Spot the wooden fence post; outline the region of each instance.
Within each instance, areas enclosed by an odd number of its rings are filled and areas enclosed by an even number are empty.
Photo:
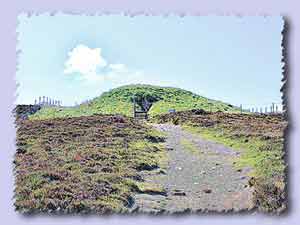
[[[134,115],[134,119],[136,116],[136,105],[135,96],[133,96],[133,107]]]
[[[270,113],[272,113],[272,106],[270,106]]]

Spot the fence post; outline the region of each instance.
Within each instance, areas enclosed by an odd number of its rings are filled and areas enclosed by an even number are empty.
[[[134,115],[134,119],[136,116],[136,108],[135,95],[133,97],[133,105]]]
[[[243,112],[242,103],[241,105],[240,103],[240,107],[241,115]]]
[[[272,113],[272,106],[270,106],[270,113]]]

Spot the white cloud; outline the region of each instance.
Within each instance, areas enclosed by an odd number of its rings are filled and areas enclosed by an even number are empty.
[[[98,68],[102,68],[106,66],[107,64],[106,60],[102,57],[101,53],[101,49],[99,48],[92,49],[84,45],[77,45],[72,51],[68,53],[68,57],[69,57],[65,64],[64,74],[68,74],[79,73],[80,75],[85,76],[88,78],[90,77],[94,77]]]
[[[147,80],[152,77],[147,76],[141,71],[134,70],[129,68],[124,64],[120,63],[116,64],[109,64],[106,59],[103,58],[101,54],[101,49],[99,48],[92,49],[87,46],[83,45],[78,45],[68,53],[68,58],[65,65],[64,73],[70,75],[79,74],[79,78],[89,85],[94,84],[99,85],[99,83],[108,82],[115,85],[119,85],[137,83],[148,83]]]

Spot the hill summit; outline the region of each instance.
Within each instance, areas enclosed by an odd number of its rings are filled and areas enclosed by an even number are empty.
[[[232,112],[237,111],[237,108],[229,104],[204,97],[183,89],[171,87],[164,87],[151,85],[138,84],[128,85],[119,87],[103,93],[89,102],[80,105],[76,107],[46,107],[42,109],[30,118],[37,119],[63,117],[69,117],[90,115],[97,114],[120,114],[128,116],[133,116],[133,97],[143,95],[152,96],[155,100],[149,110],[149,115],[152,116],[167,113],[172,109],[178,111],[182,111],[194,109],[202,109],[206,111],[213,111]]]

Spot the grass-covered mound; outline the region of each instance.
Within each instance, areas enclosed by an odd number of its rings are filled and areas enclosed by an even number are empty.
[[[123,86],[104,93],[101,96],[97,97],[87,104],[82,104],[76,107],[45,107],[30,118],[33,119],[42,119],[60,117],[65,117],[86,116],[96,114],[120,114],[128,116],[132,116],[133,108],[132,97],[144,94],[142,95],[152,96],[156,99],[149,111],[150,116],[168,113],[169,109],[174,109],[177,111],[181,111],[193,109],[203,109],[209,111],[236,112],[238,109],[229,104],[214,100],[209,99],[179,88],[154,86],[150,85],[126,85],[128,86]]]
[[[19,121],[17,133],[17,152],[15,156],[15,206],[18,211],[29,213],[33,212],[86,213],[90,212],[95,213],[126,212],[132,206],[134,193],[148,191],[153,187],[142,188],[148,184],[143,182],[140,171],[163,168],[166,153],[163,147],[164,135],[140,123],[136,123],[133,119],[120,116],[96,116],[29,121],[29,120]]]

